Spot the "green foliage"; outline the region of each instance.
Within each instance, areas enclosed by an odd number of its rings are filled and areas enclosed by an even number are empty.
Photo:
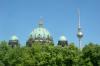
[[[94,43],[90,43],[84,47],[83,50],[83,58],[86,59],[88,58],[89,60],[93,65],[94,66],[100,66],[100,45],[92,44]]]
[[[18,47],[12,48],[9,46],[8,46],[7,42],[3,41],[1,42],[0,43],[0,66],[100,66],[100,45],[95,45],[97,44],[90,43],[83,48],[82,51],[76,47],[75,48],[75,44],[73,43],[69,44],[69,46],[67,46],[63,47],[59,45],[60,46],[53,46],[53,43],[52,45],[50,44],[45,44],[41,43],[43,44],[37,42],[32,45],[32,47]]]

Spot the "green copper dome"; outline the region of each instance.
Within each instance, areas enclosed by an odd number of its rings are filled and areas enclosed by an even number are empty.
[[[15,35],[14,34],[11,38],[11,40],[18,40],[18,37]]]
[[[47,39],[45,38],[51,37],[49,32],[44,28],[39,28],[41,27],[34,29],[31,34],[31,36],[33,39],[38,38],[42,38]]]
[[[67,41],[67,38],[65,36],[61,36],[59,40],[62,41]]]
[[[39,22],[39,26],[32,31],[30,35],[31,38],[35,40],[47,41],[45,40],[49,41],[50,40],[51,42],[52,38],[49,32],[46,28],[44,28],[43,24],[43,20],[40,20]]]

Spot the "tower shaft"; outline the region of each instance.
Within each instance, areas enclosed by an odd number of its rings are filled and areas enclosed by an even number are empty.
[[[79,48],[81,49],[82,48],[81,45],[81,40],[83,36],[83,34],[81,30],[80,19],[80,12],[78,8],[78,30],[77,35],[79,42]]]

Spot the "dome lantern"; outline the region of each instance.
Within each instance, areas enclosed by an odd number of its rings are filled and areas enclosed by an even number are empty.
[[[43,27],[44,19],[41,17],[39,21],[39,25],[38,23],[39,27]]]

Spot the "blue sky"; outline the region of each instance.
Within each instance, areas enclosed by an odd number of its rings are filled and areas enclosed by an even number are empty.
[[[84,32],[84,39],[83,37],[82,42],[83,46],[89,42],[100,43],[100,25],[99,26],[100,20],[100,0],[0,0],[0,39],[1,41],[4,40],[8,41],[11,37],[13,35],[17,35],[19,39],[21,44],[25,45],[26,40],[27,42],[28,37],[32,30],[38,26],[38,21],[40,18],[40,16],[44,16],[43,17],[45,21],[45,23],[44,24],[46,29],[50,32],[53,37],[55,44],[60,39],[58,38],[62,35],[65,35],[67,38],[69,42],[74,42],[77,46],[78,44],[78,40],[76,36],[77,26],[78,19],[77,12],[77,8],[81,9],[80,10],[80,14],[81,20],[82,31]]]

